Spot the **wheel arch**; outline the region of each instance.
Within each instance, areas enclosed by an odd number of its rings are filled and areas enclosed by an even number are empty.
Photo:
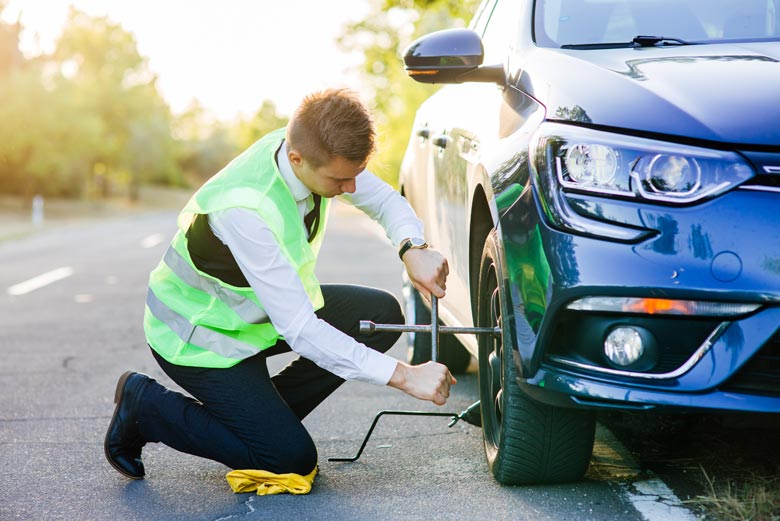
[[[473,192],[471,204],[469,234],[469,283],[472,317],[476,322],[476,314],[477,304],[476,295],[478,291],[478,281],[481,258],[484,245],[489,233],[496,225],[488,198],[482,184],[478,184]]]

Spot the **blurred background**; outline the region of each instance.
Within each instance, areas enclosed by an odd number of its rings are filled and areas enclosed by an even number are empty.
[[[401,51],[419,35],[439,29],[466,25],[478,0],[347,0],[335,3],[298,0],[282,2],[197,1],[45,0],[0,0],[0,209],[6,217],[21,212],[26,214],[45,197],[47,209],[64,207],[76,210],[103,208],[107,202],[127,206],[154,204],[154,195],[175,189],[188,194],[266,132],[282,126],[305,93],[328,87],[349,86],[359,91],[377,119],[380,148],[370,167],[389,182],[395,183],[417,105],[436,88],[411,82],[403,71]]]

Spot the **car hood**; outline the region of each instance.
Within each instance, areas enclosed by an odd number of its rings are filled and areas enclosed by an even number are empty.
[[[707,44],[686,46],[598,50],[571,50],[536,48],[525,63],[517,85],[547,106],[547,119],[569,121],[750,146],[780,145],[780,42],[755,42],[734,44]]]

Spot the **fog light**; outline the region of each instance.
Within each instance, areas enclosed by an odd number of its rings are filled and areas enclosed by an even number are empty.
[[[645,348],[642,336],[635,328],[629,327],[621,326],[613,329],[606,338],[604,344],[604,351],[607,358],[613,363],[619,366],[627,366],[633,364],[638,361],[645,351]]]

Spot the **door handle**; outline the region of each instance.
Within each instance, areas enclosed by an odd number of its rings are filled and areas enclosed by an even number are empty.
[[[423,139],[428,139],[430,135],[430,129],[426,127],[420,129],[416,132],[417,136],[418,136]]]
[[[442,149],[446,148],[449,141],[450,141],[450,137],[444,134],[441,134],[436,136],[432,139],[432,143],[436,146]]]

